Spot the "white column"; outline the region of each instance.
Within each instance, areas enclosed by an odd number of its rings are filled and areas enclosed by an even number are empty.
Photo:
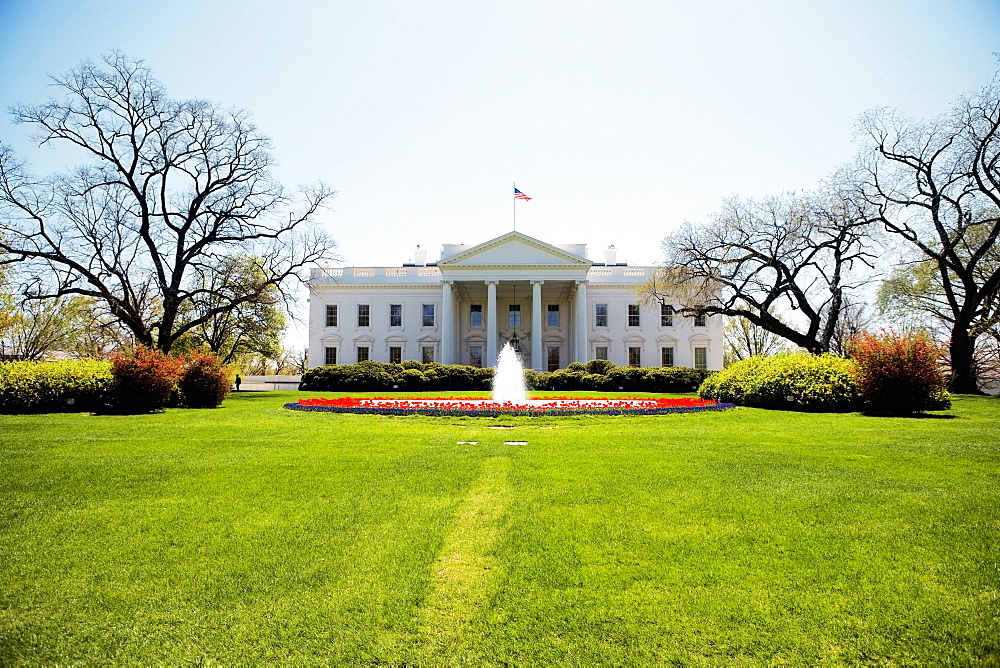
[[[588,353],[587,346],[587,328],[588,318],[586,285],[588,281],[576,281],[575,320],[576,320],[575,331],[575,355],[576,361],[583,363],[587,362]]]
[[[531,347],[532,365],[535,370],[542,371],[543,367],[542,355],[543,351],[542,340],[542,306],[541,287],[544,281],[539,280],[531,281],[532,289],[532,312]]]
[[[442,358],[441,361],[444,364],[454,364],[454,326],[453,303],[453,281],[446,280],[442,282],[442,302],[441,325]]]
[[[496,292],[498,281],[486,281],[487,289],[487,304],[486,353],[484,365],[489,366],[495,366],[498,354],[497,347],[498,326],[497,319],[497,303]]]

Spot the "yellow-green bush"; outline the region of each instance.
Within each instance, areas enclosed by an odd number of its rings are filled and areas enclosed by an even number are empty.
[[[78,412],[98,410],[107,401],[112,379],[110,363],[96,360],[65,360],[46,362],[25,361],[0,363],[0,412],[7,413]]]
[[[737,405],[765,408],[831,412],[857,410],[860,405],[860,389],[856,378],[857,366],[853,361],[830,354],[814,355],[804,352],[779,354],[771,357],[757,356],[734,363],[706,379],[699,389],[699,396]]]

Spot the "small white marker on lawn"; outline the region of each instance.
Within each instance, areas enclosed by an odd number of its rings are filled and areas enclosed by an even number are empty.
[[[505,440],[504,445],[526,445],[529,443],[526,441],[506,441]]]

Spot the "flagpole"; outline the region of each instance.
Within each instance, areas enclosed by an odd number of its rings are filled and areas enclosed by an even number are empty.
[[[516,203],[517,199],[515,195],[514,199],[513,220],[513,231],[516,231]],[[516,182],[513,182],[513,186],[516,195]]]

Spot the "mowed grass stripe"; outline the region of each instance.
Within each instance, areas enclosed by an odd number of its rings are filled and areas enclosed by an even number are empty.
[[[427,654],[439,657],[443,649],[463,644],[461,636],[467,634],[471,623],[480,613],[489,596],[495,592],[503,574],[496,551],[502,537],[505,512],[513,497],[509,476],[512,461],[507,457],[490,457],[483,462],[482,471],[457,510],[454,526],[446,537],[439,556],[433,565],[432,587],[421,615],[421,639]]]

